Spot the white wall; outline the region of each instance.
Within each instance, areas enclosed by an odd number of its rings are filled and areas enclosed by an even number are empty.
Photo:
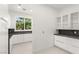
[[[16,29],[16,18],[17,16],[23,16],[23,17],[29,16],[27,13],[17,12],[17,11],[12,11],[12,10],[9,10],[9,13],[11,18],[11,25],[10,25],[10,28],[13,28]],[[31,15],[30,16],[31,16]]]
[[[10,16],[8,12],[8,5],[6,4],[0,4],[0,17],[2,17],[7,20],[8,24],[8,28],[10,25]]]
[[[79,4],[74,4],[72,5],[67,7],[61,10],[60,15],[60,16],[68,14],[68,15],[72,14],[70,13],[79,12]]]
[[[33,18],[33,53],[34,53],[43,49],[45,49],[53,46],[53,39],[48,38],[52,35],[52,37],[55,32],[56,28],[56,17],[57,15],[56,10],[55,10],[52,8],[45,5],[32,5],[32,10],[33,10],[32,14]]]
[[[0,18],[0,54],[3,53],[8,53],[8,28],[10,25],[10,17],[8,13],[8,5],[6,4],[0,4],[0,17],[4,18],[4,19],[8,21],[6,22],[2,22]]]

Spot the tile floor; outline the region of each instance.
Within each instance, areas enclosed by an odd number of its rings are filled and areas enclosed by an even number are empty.
[[[48,48],[48,49],[37,52],[36,54],[70,54],[70,53],[62,49],[55,47],[50,47],[52,48]]]
[[[16,44],[18,45],[13,46],[11,54],[32,54],[32,42],[27,42],[29,43]],[[56,47],[51,47],[53,48],[50,48],[40,51],[34,54],[69,54],[69,53],[61,49]]]
[[[32,54],[32,42],[26,42],[28,43],[24,43],[18,44],[13,46],[12,49],[11,54]]]

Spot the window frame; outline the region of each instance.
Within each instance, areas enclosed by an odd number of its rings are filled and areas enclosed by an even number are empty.
[[[31,29],[27,29],[29,30],[25,29],[25,18],[30,18],[28,16],[24,17],[26,16],[16,16],[19,17],[23,17],[24,19],[24,30],[17,30],[16,28],[16,24],[15,27],[15,31],[32,31],[32,17],[30,17],[31,21]],[[15,20],[15,22],[16,22],[16,21]]]

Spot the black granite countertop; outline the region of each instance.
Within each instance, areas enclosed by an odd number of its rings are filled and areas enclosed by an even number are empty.
[[[79,35],[70,35],[58,34],[53,34],[55,35],[67,37],[72,38],[79,39]]]
[[[13,35],[15,35],[26,34],[31,34],[33,32],[31,31],[11,31],[9,32],[8,33],[10,39]]]
[[[29,34],[33,32],[31,31],[14,31],[13,33],[14,35],[19,34]]]

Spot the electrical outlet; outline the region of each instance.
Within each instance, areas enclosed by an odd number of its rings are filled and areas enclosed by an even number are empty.
[[[75,32],[74,30],[74,34],[77,34],[76,30]]]

